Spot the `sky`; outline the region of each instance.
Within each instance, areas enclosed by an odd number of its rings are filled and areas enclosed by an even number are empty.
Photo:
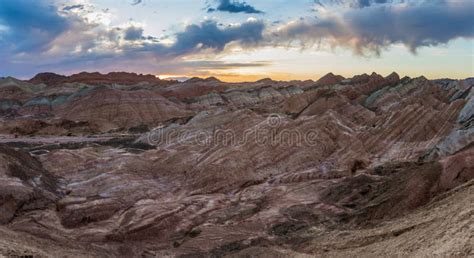
[[[423,75],[429,78],[465,78],[474,76],[474,0],[215,0],[0,0],[0,76],[12,76],[20,78],[29,78],[40,72],[53,72],[63,74],[71,74],[83,71],[94,72],[125,71],[157,75],[161,78],[179,78],[215,76],[224,81],[252,81],[268,77],[278,80],[297,80],[316,79],[329,72],[349,77],[356,74],[376,72],[385,76],[396,70],[400,75],[414,77]]]

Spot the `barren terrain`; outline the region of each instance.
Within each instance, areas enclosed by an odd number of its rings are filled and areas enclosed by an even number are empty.
[[[46,73],[24,82],[11,77],[0,79],[0,255],[67,257],[300,257],[461,256],[473,256],[474,208],[474,79],[456,80],[429,80],[423,77],[402,79],[395,72],[385,77],[374,73],[346,78],[329,73],[318,81],[275,81],[268,79],[245,83],[226,83],[213,78],[194,78],[184,82],[161,80],[153,76],[119,73],[104,75],[97,73],[63,76]]]

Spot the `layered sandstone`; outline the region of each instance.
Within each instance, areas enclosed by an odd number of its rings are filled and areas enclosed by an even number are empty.
[[[449,80],[431,81],[423,77],[401,79],[395,72],[386,77],[373,73],[346,79],[330,74],[318,82],[280,82],[267,79],[249,83],[225,83],[214,78],[194,79],[157,88],[146,84],[93,85],[94,78],[78,88],[62,81],[54,87],[38,87],[27,96],[11,94],[11,99],[19,102],[16,114],[2,117],[0,146],[0,233],[0,255],[169,257],[314,256],[430,256],[468,256],[472,254],[472,234],[468,227],[473,211],[474,131],[472,125],[472,85],[470,80]],[[62,76],[52,76],[50,81],[64,80]],[[37,112],[44,105],[47,111]]]
[[[192,116],[193,112],[186,110],[185,106],[176,104],[155,93],[146,91],[126,91],[104,88],[98,88],[89,94],[77,98],[65,104],[58,107],[54,112],[60,117],[76,121],[85,121],[102,125],[104,129],[123,128],[130,128],[143,124],[151,126],[156,126],[163,122],[173,119],[186,118]]]

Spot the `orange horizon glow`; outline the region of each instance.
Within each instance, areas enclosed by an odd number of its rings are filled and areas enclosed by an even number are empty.
[[[253,82],[264,79],[269,78],[276,81],[288,81],[297,80],[301,81],[310,80],[316,81],[332,71],[330,71],[321,74],[307,75],[280,73],[256,74],[219,74],[217,73],[213,75],[212,73],[200,74],[181,75],[165,74],[156,76],[164,80],[176,78],[191,78],[196,77],[206,79],[204,78],[214,77],[218,79],[223,82],[236,83]],[[456,76],[443,76],[443,74],[429,73],[431,74],[404,74],[397,72],[401,78],[408,76],[412,78],[423,76],[430,80],[441,79],[445,78],[456,79],[460,80],[472,77],[474,76],[474,74],[472,75],[459,74]],[[364,73],[342,74],[331,72],[336,75],[341,75],[346,78],[350,78],[356,75],[362,74]],[[375,72],[383,76],[387,76],[391,73],[383,73]],[[373,71],[364,72],[370,75]]]

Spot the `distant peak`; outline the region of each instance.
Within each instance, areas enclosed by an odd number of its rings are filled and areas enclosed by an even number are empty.
[[[21,80],[19,80],[13,77],[9,76],[5,77],[1,77],[1,79],[5,82],[14,83],[21,82]]]
[[[271,83],[274,81],[270,78],[265,78],[261,79],[255,82],[260,83]]]
[[[33,78],[37,77],[52,76],[56,76],[65,77],[64,75],[56,74],[58,73],[48,72],[42,72],[44,73],[39,73],[34,76]]]
[[[193,77],[189,79],[184,82],[190,83],[201,82],[204,80],[204,79],[197,77]]]
[[[404,82],[411,80],[412,79],[408,76],[405,76],[400,80]]]
[[[143,82],[156,83],[161,83],[161,80],[157,77],[150,74],[146,75],[127,72],[111,72],[107,74],[103,74],[99,72],[88,72],[84,71],[79,73],[68,76],[61,75],[53,73],[41,73],[29,80],[29,82],[37,84],[43,83],[49,86],[60,85],[64,83],[82,83],[94,85],[109,84],[118,84],[131,85]]]
[[[418,82],[428,81],[428,79],[424,76],[422,75],[416,78],[413,79]]]
[[[327,74],[319,79],[317,82],[320,85],[328,85],[337,84],[341,82],[341,81],[345,79],[343,76],[339,75],[335,75],[331,72]]]
[[[400,76],[395,72],[393,72],[384,78],[386,79],[386,80],[390,82],[398,82],[400,80]]]
[[[371,76],[370,74],[370,80],[383,80],[384,78],[384,77],[380,75],[375,72],[372,72]]]
[[[367,83],[370,79],[375,77],[377,75],[373,75],[376,73],[372,73],[372,76],[370,76],[366,73],[362,73],[364,74],[356,75],[354,76],[350,79],[351,83]]]
[[[47,85],[50,85],[60,83],[66,80],[67,78],[66,76],[50,72],[46,72],[42,73],[39,73],[29,80],[28,82],[35,84],[39,84],[43,83]]]
[[[189,79],[184,82],[190,83],[205,82],[209,83],[216,82],[221,82],[220,80],[215,77],[209,77],[204,79],[199,77],[193,77]]]
[[[215,77],[211,76],[213,77],[209,77],[205,79],[204,80],[204,81],[209,82],[222,82],[220,80]]]
[[[36,74],[33,78],[30,79],[32,80],[36,78],[43,78],[58,77],[65,78],[66,76],[50,72],[42,72],[44,73],[40,73]]]

